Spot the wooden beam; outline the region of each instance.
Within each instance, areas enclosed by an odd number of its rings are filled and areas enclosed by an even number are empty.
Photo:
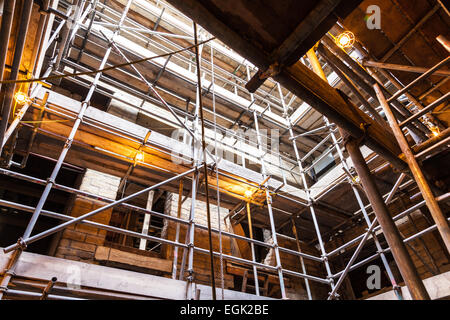
[[[373,67],[385,69],[401,71],[414,73],[418,73],[422,74],[428,71],[430,69],[428,68],[419,67],[411,66],[385,63],[372,61],[363,61],[363,65],[367,67]],[[448,70],[439,70],[433,73],[434,76],[442,76],[446,77],[450,76],[450,71]]]
[[[168,273],[170,273],[172,269],[172,261],[170,260],[147,256],[141,255],[112,248],[101,246],[96,247],[95,257],[94,255],[95,260],[106,263],[111,262],[143,268]]]

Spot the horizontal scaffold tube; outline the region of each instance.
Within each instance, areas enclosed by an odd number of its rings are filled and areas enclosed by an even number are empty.
[[[106,205],[87,213],[80,216],[70,221],[66,222],[30,237],[19,239],[18,243],[8,246],[2,250],[6,253],[21,247],[25,247],[29,244],[62,230],[69,226],[89,217],[93,216],[98,213],[102,212],[119,204],[125,202],[134,198],[142,194],[147,193],[152,190],[156,189],[168,183],[179,179],[183,177],[193,173],[197,170],[203,166],[201,165],[196,167],[179,174],[161,182],[153,185],[142,190]]]
[[[80,220],[76,222],[104,230],[139,238],[157,242],[164,244],[186,248],[188,247],[188,245],[181,243],[136,232],[120,228],[99,223],[87,220]],[[259,268],[274,271],[278,270],[275,267],[252,261],[224,254],[222,254],[223,258],[231,261],[240,262],[246,264],[253,265]],[[328,280],[290,270],[282,269],[283,273],[294,276],[303,278],[322,283],[328,283]],[[4,200],[0,200],[0,206],[3,206],[17,209],[26,212],[34,212],[34,207],[24,205]],[[45,216],[66,221],[73,222],[76,218],[62,214],[42,209],[41,214]],[[209,255],[209,250],[197,247],[194,247],[194,250],[200,253]],[[297,254],[297,252],[287,249],[285,251],[293,254]],[[213,251],[214,255],[219,257],[221,253]],[[250,240],[249,238],[244,240]],[[182,220],[184,222],[188,222],[183,220]]]
[[[392,218],[395,222],[396,221],[419,209],[424,206],[426,205],[425,200],[422,201],[405,210]],[[329,252],[327,255],[328,258],[333,256],[337,254],[342,250],[356,243],[361,239],[364,237],[365,233],[364,233],[342,245],[334,250]],[[446,201],[449,196],[448,192],[447,194],[441,196],[437,198],[437,201]],[[376,232],[380,230],[381,228],[380,226],[376,226],[372,232]]]
[[[432,231],[436,230],[437,228],[436,224],[433,225],[407,238],[403,239],[403,243],[407,243]],[[349,271],[355,270],[356,268],[360,267],[369,262],[377,258],[381,253],[382,252],[377,252],[377,253],[364,259],[357,263],[353,265],[349,268]],[[343,270],[331,276],[335,278],[339,277],[342,274],[344,270]],[[382,250],[383,253],[391,252],[389,251],[391,250],[388,246],[388,248]],[[447,218],[447,221],[450,221],[450,218]]]
[[[149,214],[160,218],[187,225],[189,221],[179,218],[139,207],[125,203],[121,203],[117,205],[126,208],[138,213]],[[101,201],[112,203],[114,202],[114,200],[96,195],[88,192],[79,190],[55,183],[53,187],[55,190],[59,190]],[[29,176],[2,168],[0,168],[0,173],[5,175],[41,185],[45,185],[45,180]],[[242,236],[225,231],[222,230],[222,234],[236,239],[251,242],[257,245],[269,248],[273,247],[271,244]],[[307,254],[294,251],[283,247],[279,247],[281,251],[294,255],[303,257],[318,262],[322,262],[322,258]],[[207,230],[207,226],[197,225],[195,227],[203,230]],[[212,228],[212,232],[219,233],[219,229]],[[5,205],[6,201],[0,201],[0,205]],[[153,238],[148,240],[154,240]]]

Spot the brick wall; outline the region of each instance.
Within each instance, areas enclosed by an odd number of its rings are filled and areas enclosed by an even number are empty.
[[[88,262],[94,262],[94,256],[96,247],[104,244],[106,231],[80,224],[70,226],[63,231],[61,238],[56,251],[55,256],[67,259]],[[120,180],[120,178],[93,170],[87,169],[81,183],[80,190],[115,200]],[[103,206],[107,203],[100,201],[94,200],[81,196],[76,196],[73,201],[72,207],[70,211],[70,216],[77,217]],[[112,208],[99,213],[87,220],[98,222],[104,224],[109,224],[111,216]]]

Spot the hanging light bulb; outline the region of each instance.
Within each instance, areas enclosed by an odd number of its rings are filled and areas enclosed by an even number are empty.
[[[246,190],[244,193],[244,194],[246,198],[250,198],[252,196],[253,192],[250,190]]]
[[[141,152],[137,152],[135,156],[135,161],[138,162],[142,162],[144,159],[144,153],[140,151]]]
[[[355,41],[355,37],[353,33],[349,31],[346,31],[342,33],[336,38],[336,44],[342,48],[347,48],[352,47]]]
[[[432,129],[430,129],[434,137],[435,135],[435,137],[439,136],[440,132],[439,128],[436,126],[432,127],[430,128]]]
[[[28,95],[23,92],[19,91],[15,93],[14,98],[18,104],[24,104],[28,102],[29,100]]]

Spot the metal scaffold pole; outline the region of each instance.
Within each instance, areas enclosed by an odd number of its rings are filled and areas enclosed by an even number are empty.
[[[183,180],[180,180],[179,184],[179,188],[177,206],[177,218],[180,219],[181,217],[182,206],[183,188]],[[173,256],[172,278],[172,279],[176,279],[177,272],[178,256],[178,246],[175,246]],[[179,242],[180,227],[180,223],[178,222],[177,221],[176,226],[175,242]]]
[[[267,173],[264,162],[264,152],[262,148],[262,141],[259,128],[258,119],[256,112],[257,111],[253,111],[254,121],[259,152],[259,156],[258,157],[261,163],[261,173],[263,177],[266,198],[270,224],[273,243],[273,247],[275,254],[276,264],[276,268],[278,272],[279,280],[280,284],[280,288],[282,299],[287,299],[285,288],[283,273],[276,232],[275,224],[273,216],[272,205],[272,197],[269,190],[268,179]]]
[[[286,120],[289,126],[289,133],[291,138],[294,137],[291,120],[287,113],[287,108],[284,101],[281,86],[277,83],[279,93],[282,103]],[[295,154],[304,186],[307,196],[308,198],[309,193],[306,189],[307,188],[305,183],[304,174],[303,172],[299,154],[295,139],[292,139],[292,142]],[[300,244],[294,219],[292,219],[292,226],[294,235],[296,240],[297,246],[298,251],[301,252]],[[308,279],[305,279],[305,285],[309,301],[312,300],[312,296]],[[307,273],[306,267],[303,258],[299,257],[303,273]],[[320,230],[317,234],[320,236]],[[325,263],[329,263],[326,260]],[[331,275],[331,271],[330,273],[327,275]],[[322,250],[322,254],[324,253]]]
[[[22,9],[20,17],[20,22],[18,26],[17,35],[11,69],[9,77],[11,80],[15,80],[19,77],[20,66],[26,43],[26,38],[29,27],[30,18],[32,13],[33,1],[31,0],[25,0],[22,5]],[[9,83],[3,88],[4,94],[2,109],[2,118],[0,121],[0,155],[4,144],[3,141],[5,138],[5,133],[11,113],[13,103],[14,95],[16,88],[16,83]],[[2,32],[6,32],[2,36],[3,44],[6,40],[6,47],[2,48],[2,55],[7,53],[8,47],[8,39],[4,36],[9,36],[8,31],[2,28]],[[5,4],[5,10],[8,10],[8,7],[11,7],[11,0],[9,4]],[[5,19],[8,19],[8,12],[5,12]],[[12,4],[13,13],[15,4]],[[1,56],[4,61],[6,57]],[[0,63],[4,64],[5,61],[0,62]],[[0,89],[3,87],[0,83]],[[17,3],[16,7],[20,7]],[[3,80],[3,73],[1,77]],[[3,64],[1,68],[4,68]]]
[[[260,295],[259,282],[258,276],[257,269],[255,265],[253,265],[253,275],[255,286],[255,291],[258,296]],[[253,238],[252,232],[253,233],[251,220],[250,205],[249,201],[248,200],[246,206],[248,217],[248,222],[250,234],[251,238]],[[254,245],[255,244],[251,243],[252,259],[253,262],[257,261],[256,260]],[[250,70],[248,66],[246,68],[246,75],[248,80],[250,80],[251,79]],[[250,104],[253,104],[255,100],[253,93],[250,93],[251,101],[253,102]],[[245,159],[243,159],[243,163],[245,164]]]
[[[250,239],[253,239],[253,231],[251,213],[250,206],[250,202],[246,201],[246,207],[248,223],[249,233]],[[259,283],[257,269],[255,265],[253,265],[253,273],[255,285],[255,291],[257,296],[260,296]],[[250,243],[251,248],[252,260],[254,262],[256,262],[255,250],[254,243]]]
[[[198,170],[195,170],[191,186],[191,205],[189,217],[189,223],[188,228],[186,234],[187,250],[185,249],[183,253],[182,261],[179,278],[180,280],[184,279],[184,270],[187,258],[187,269],[188,275],[186,279],[187,280],[186,295],[186,299],[189,300],[194,299],[195,295],[193,291],[194,290],[193,286],[194,268],[193,264],[194,256],[194,244],[195,222],[195,206],[198,184],[199,186],[199,174]],[[193,165],[196,166],[199,162],[198,158],[199,148],[197,139],[193,138],[192,141],[193,160]],[[196,104],[195,118],[192,122],[194,138],[198,128],[198,104]]]
[[[212,239],[211,222],[211,218],[209,196],[208,170],[207,163],[207,156],[206,149],[204,117],[202,98],[201,72],[200,63],[200,58],[201,52],[203,48],[198,46],[197,24],[194,21],[194,35],[196,60],[197,72],[197,88],[198,96],[197,94],[201,126],[201,137],[203,161],[203,171],[205,186],[206,205],[207,215],[208,234],[209,244],[210,257],[211,279],[212,298],[216,301],[215,269],[214,266],[213,243]]]

